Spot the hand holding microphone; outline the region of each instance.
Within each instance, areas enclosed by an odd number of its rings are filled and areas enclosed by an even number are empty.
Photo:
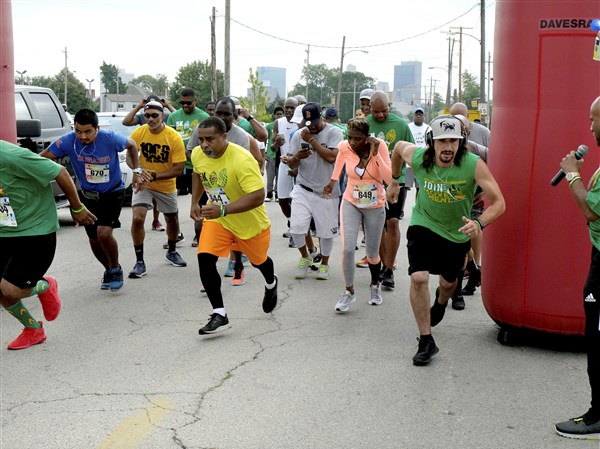
[[[566,173],[562,168],[552,179],[550,182],[553,187],[557,186],[560,182],[566,175]],[[577,150],[574,154],[575,158],[578,160],[582,159],[587,153],[589,149],[586,145],[580,145]],[[569,171],[575,171],[578,169],[576,168],[573,170],[566,170]],[[563,165],[561,162],[561,166]]]

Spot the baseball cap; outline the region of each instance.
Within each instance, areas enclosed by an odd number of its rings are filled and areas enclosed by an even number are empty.
[[[359,99],[370,99],[374,91],[373,89],[367,88],[369,89],[365,89],[360,92],[360,96]]]
[[[423,113],[425,112],[423,107],[419,107],[421,106],[414,108],[414,113],[420,112]]]
[[[325,115],[327,117],[338,117],[339,115],[337,108],[333,107],[331,107],[326,110]]]
[[[320,114],[321,112],[321,108],[319,104],[311,102],[303,105],[302,111],[302,115],[303,119],[301,124],[306,126],[317,125],[320,123],[321,118]]]
[[[461,129],[461,124],[460,120],[452,116],[446,115],[442,115],[444,116],[439,116],[432,120],[429,126],[431,127],[433,134],[433,140],[442,139],[448,139],[446,138],[455,139],[462,139],[463,135]]]
[[[155,94],[151,94],[147,97],[146,101],[148,102],[155,101],[161,103],[161,102],[160,98],[156,95]]]
[[[240,101],[237,97],[233,96],[231,96],[230,95],[231,101],[232,99],[235,105],[237,110],[239,111],[242,107]]]
[[[144,107],[144,111],[148,110],[149,109],[155,109],[160,111],[163,112],[163,108],[162,104],[158,101],[149,101]]]

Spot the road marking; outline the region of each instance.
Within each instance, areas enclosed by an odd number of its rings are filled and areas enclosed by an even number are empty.
[[[122,422],[117,427],[97,449],[137,449],[141,443],[167,415],[173,411],[175,403],[171,398],[163,396],[152,398],[149,406],[130,416]]]

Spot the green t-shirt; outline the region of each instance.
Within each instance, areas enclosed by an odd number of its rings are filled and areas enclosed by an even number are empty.
[[[406,121],[397,115],[390,113],[383,123],[377,121],[373,119],[372,115],[369,115],[365,118],[369,121],[370,127],[369,131],[371,135],[384,141],[388,146],[389,153],[391,159],[395,144],[399,141],[405,141],[414,143],[413,135]],[[403,168],[400,179],[401,184],[405,183],[406,165]]]
[[[343,140],[347,140],[348,135],[347,134],[347,127],[341,124],[336,122],[330,122],[332,123],[327,122],[330,124],[337,127],[338,128],[342,131],[343,136]]]
[[[55,232],[59,229],[58,217],[51,182],[60,174],[61,166],[50,159],[44,158],[27,149],[22,148],[10,143],[0,140],[0,237],[12,237],[45,235]]]
[[[188,141],[192,134],[195,127],[204,120],[209,117],[208,113],[197,107],[194,110],[191,114],[186,114],[182,107],[169,115],[167,119],[167,125],[175,129],[183,139],[185,147],[187,145]],[[191,169],[192,166],[190,161],[186,161],[185,168]]]
[[[462,216],[470,217],[476,186],[474,177],[478,156],[468,152],[464,154],[460,166],[453,165],[448,168],[433,167],[428,171],[422,166],[425,148],[416,148],[411,163],[415,178],[418,182],[419,188],[416,202],[413,208],[410,225],[419,225],[427,228],[446,239],[458,243],[468,242],[470,238],[457,230],[464,225]]]
[[[600,167],[592,177],[590,181],[590,189],[586,196],[586,202],[591,209],[598,215],[600,215],[600,184],[598,181],[600,177]],[[591,243],[600,251],[600,219],[596,220],[588,223],[589,232]]]
[[[245,130],[247,132],[255,138],[256,138],[256,132],[251,124],[248,120],[241,116],[239,116],[239,121],[238,126]]]
[[[271,149],[272,141],[272,135],[275,121],[269,123],[265,125],[268,135],[268,137],[266,147],[266,156],[271,159],[276,157],[276,152]]]

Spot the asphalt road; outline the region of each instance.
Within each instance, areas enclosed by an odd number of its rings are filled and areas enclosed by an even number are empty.
[[[226,278],[222,286],[232,329],[213,336],[201,337],[196,331],[205,324],[211,311],[207,297],[200,293],[195,248],[191,248],[192,224],[188,216],[190,196],[180,197],[182,229],[187,240],[180,252],[189,267],[176,269],[164,261],[165,234],[147,231],[145,248],[148,276],[138,280],[128,280],[120,293],[99,290],[102,269],[91,254],[84,231],[71,225],[64,210],[56,257],[49,273],[57,277],[64,308],[56,321],[46,324],[47,342],[23,351],[7,351],[5,346],[20,332],[21,326],[3,310],[0,314],[1,449],[189,449],[452,448],[472,449],[529,448],[599,448],[599,443],[563,439],[552,432],[552,424],[585,412],[590,399],[583,353],[528,344],[509,347],[496,342],[498,327],[486,314],[478,292],[467,300],[466,311],[448,309],[445,319],[433,332],[441,352],[428,367],[414,367],[411,360],[417,348],[417,331],[408,299],[405,234],[408,218],[401,222],[403,238],[398,256],[395,291],[384,291],[382,306],[368,306],[368,269],[357,269],[356,284],[358,299],[347,314],[336,314],[334,306],[343,289],[339,238],[334,245],[329,281],[320,281],[311,276],[298,282],[293,275],[300,254],[281,237],[285,224],[277,203],[266,203],[273,224],[271,251],[279,278],[279,305],[271,315],[262,313],[263,280],[258,270],[246,268],[246,286],[233,287]],[[126,272],[133,266],[134,256],[129,230],[132,210],[125,208],[121,216],[124,227],[115,233],[120,245],[121,262]],[[36,318],[43,316],[36,297],[24,301]],[[221,274],[227,262],[219,261]]]

